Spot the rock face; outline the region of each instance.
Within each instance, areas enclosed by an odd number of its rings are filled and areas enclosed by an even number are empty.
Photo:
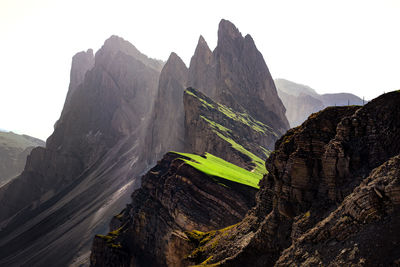
[[[336,266],[353,264],[357,266],[394,266],[400,264],[400,250],[398,246],[399,238],[400,216],[400,156],[395,156],[374,170],[343,202],[336,210],[305,234],[295,243],[283,252],[276,265],[280,266],[299,265],[323,265],[327,264]]]
[[[146,140],[147,150],[146,160],[150,165],[169,150],[205,153],[209,147],[218,144],[212,142],[219,137],[214,135],[206,147],[193,147],[195,139],[200,140],[201,138],[199,129],[205,128],[189,121],[195,117],[190,115],[200,112],[189,105],[184,105],[183,92],[186,87],[194,88],[221,105],[227,107],[235,114],[245,114],[270,129],[264,132],[264,136],[251,134],[247,139],[257,138],[249,141],[254,142],[268,150],[272,150],[275,142],[288,128],[288,123],[284,114],[285,109],[277,94],[275,86],[269,71],[261,54],[257,49],[250,35],[243,37],[235,26],[230,21],[222,20],[219,25],[218,36],[218,45],[212,53],[204,39],[201,35],[188,69],[176,54],[172,53],[161,73],[160,77],[157,97],[152,116],[154,122],[150,126]],[[214,153],[221,156],[229,148],[213,149]],[[255,153],[265,158],[265,153],[260,153],[261,148],[257,147]],[[241,127],[237,126],[233,131],[240,131],[235,135],[240,136]],[[184,125],[184,114],[191,116]],[[185,127],[190,123],[191,127]],[[238,164],[237,159],[233,162]]]
[[[35,148],[29,156],[24,170],[20,176],[0,189],[0,251],[0,265],[31,265],[35,266],[52,265],[67,265],[78,252],[82,260],[87,259],[92,233],[105,230],[105,220],[129,200],[129,192],[139,185],[138,176],[148,167],[144,161],[138,162],[138,158],[144,151],[144,138],[152,110],[158,84],[158,80],[162,63],[148,58],[122,38],[112,36],[96,54],[93,65],[91,51],[74,56],[71,72],[71,84],[64,109],[52,135],[47,139],[46,148]],[[76,266],[81,264],[77,258]]]
[[[196,229],[203,231],[229,226],[239,221],[254,203],[255,188],[233,182],[225,181],[224,187],[207,175],[197,170],[183,161],[181,156],[172,152],[165,155],[161,161],[142,178],[142,187],[132,194],[132,202],[118,215],[112,221],[110,227],[111,232],[107,236],[97,235],[93,244],[91,258],[91,266],[184,266],[183,258],[193,248],[184,232]],[[189,234],[193,238],[205,233],[196,231]]]
[[[63,110],[69,110],[69,106],[72,95],[76,90],[80,84],[84,81],[85,75],[87,71],[93,68],[95,61],[92,49],[89,49],[85,52],[83,51],[76,54],[72,59],[71,69],[70,74],[70,83]]]
[[[317,112],[329,106],[364,105],[363,100],[356,96],[348,93],[326,94],[320,95],[313,89],[305,85],[298,84],[284,79],[276,79],[275,83],[278,90],[278,94],[286,108],[286,115],[289,121],[291,127],[296,127],[306,120],[308,116],[315,112]]]
[[[0,187],[12,180],[15,177],[21,173],[24,168],[26,161],[27,157],[32,150],[34,148],[38,146],[45,146],[45,144],[42,140],[25,135],[19,135],[12,132],[0,132]]]
[[[215,102],[200,92],[192,88],[188,88],[185,92],[184,97],[185,123],[185,151],[192,153],[201,154],[208,152],[244,168],[251,170],[255,168],[259,165],[263,166],[263,163],[270,153],[267,148],[272,146],[277,135],[271,128],[256,120],[247,113],[239,113],[224,105]]]
[[[158,159],[162,157],[165,152],[172,150],[183,151],[184,147],[184,111],[182,97],[186,87],[188,70],[184,63],[175,53],[171,53],[169,58],[161,72],[159,80],[158,91],[154,106],[154,109],[146,140],[148,147],[148,162],[154,162],[154,159]]]
[[[257,49],[251,36],[247,34],[244,38],[236,27],[230,22],[226,20],[221,20],[218,31],[218,45],[212,53],[201,36],[190,65],[188,86],[198,89],[212,99],[239,112],[247,112],[254,118],[271,127],[280,134],[283,134],[289,127],[285,114],[285,109],[281,101],[278,96],[273,80],[266,65],[262,55]]]
[[[348,265],[352,263],[360,265],[395,264],[399,262],[398,235],[399,216],[400,212],[399,195],[398,169],[400,146],[396,138],[400,133],[400,124],[397,118],[400,114],[400,93],[397,91],[380,96],[363,107],[332,107],[313,115],[299,127],[292,129],[277,142],[276,149],[267,161],[266,166],[269,172],[260,183],[260,189],[256,198],[256,205],[239,224],[197,247],[203,253],[193,264],[211,258],[207,263],[217,263],[223,266],[241,266],[250,264],[255,266],[317,265]],[[384,260],[381,255],[389,255]],[[371,251],[382,252],[376,254]]]

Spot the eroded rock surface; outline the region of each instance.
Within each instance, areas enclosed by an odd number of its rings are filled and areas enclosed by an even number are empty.
[[[224,180],[225,187],[207,175],[184,163],[181,156],[172,152],[165,155],[163,159],[142,178],[142,187],[132,194],[132,202],[111,222],[110,233],[106,236],[97,235],[93,243],[91,258],[91,266],[186,266],[185,258],[193,247],[184,231],[199,230],[203,232],[218,228],[222,228],[236,223],[241,220],[247,211],[254,203],[254,196],[257,190],[248,186]]]
[[[289,131],[276,143],[276,149],[267,161],[266,166],[269,172],[262,181],[255,208],[247,214],[243,221],[222,235],[217,236],[202,247],[203,255],[193,264],[212,258],[206,263],[218,263],[224,266],[242,266],[248,264],[259,266],[302,264],[306,266],[317,264],[329,265],[354,263],[367,266],[379,263],[395,264],[398,260],[398,250],[390,246],[398,243],[398,172],[397,167],[400,150],[399,143],[396,139],[400,132],[400,124],[397,118],[400,114],[400,93],[396,91],[379,97],[363,107],[332,107],[313,115],[302,125]],[[389,248],[389,258],[380,260],[377,255],[367,254],[378,246],[383,255],[384,248]],[[373,231],[377,238],[370,237]]]

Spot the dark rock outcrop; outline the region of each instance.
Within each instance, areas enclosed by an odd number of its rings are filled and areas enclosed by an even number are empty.
[[[395,266],[400,264],[399,229],[400,225],[400,156],[395,156],[374,170],[351,194],[346,197],[341,205],[327,217],[306,233],[287,249],[282,254],[276,264],[278,266],[288,266],[293,265],[300,266],[319,265],[342,266],[346,265],[363,266]]]
[[[71,84],[64,109],[52,135],[47,139],[46,148],[36,148],[29,155],[25,169],[19,177],[0,189],[0,252],[0,265],[30,265],[34,266],[53,265],[65,265],[78,255],[76,266],[87,259],[93,233],[105,231],[105,222],[115,209],[119,209],[129,200],[129,192],[139,185],[138,177],[147,167],[145,162],[137,160],[144,150],[144,138],[155,98],[159,75],[163,63],[148,58],[126,41],[119,37],[113,36],[105,42],[102,48],[96,53],[94,66],[91,62],[91,52],[81,53],[74,57],[71,72]]]
[[[111,222],[110,233],[105,236],[99,235],[94,239],[91,257],[91,266],[185,266],[184,258],[193,247],[184,231],[191,231],[195,229],[202,231],[192,233],[192,235],[203,235],[205,231],[228,226],[238,222],[254,203],[255,188],[233,182],[225,181],[225,186],[221,185],[212,178],[187,164],[182,160],[182,156],[171,152],[165,155],[163,159],[142,178],[142,187],[132,194],[132,202],[118,215]]]
[[[352,94],[346,93],[326,94],[320,95],[313,89],[305,85],[299,84],[283,79],[276,79],[275,83],[278,90],[278,94],[283,103],[286,108],[286,115],[289,121],[291,127],[296,127],[306,120],[308,116],[325,108],[331,106],[364,105],[364,101],[358,97]]]
[[[0,132],[0,187],[7,183],[22,172],[24,168],[26,161],[27,157],[32,150],[34,148],[38,146],[45,146],[45,142],[36,138],[31,137],[26,135],[19,135],[12,132]]]
[[[218,263],[223,266],[241,266],[250,264],[256,266],[314,264],[332,265],[356,263],[362,265],[374,265],[378,263],[394,264],[398,257],[398,248],[391,248],[391,242],[398,242],[399,204],[397,168],[400,149],[399,142],[395,139],[400,133],[400,123],[397,118],[400,114],[400,93],[397,91],[380,96],[363,107],[331,107],[311,116],[304,124],[291,130],[277,142],[276,149],[265,163],[269,173],[261,182],[256,205],[240,223],[221,235],[215,237],[201,247],[202,256],[198,262],[213,257],[206,263]],[[385,247],[389,249],[388,259],[380,259],[369,252],[378,246],[382,252]],[[371,236],[372,230],[377,237],[373,241]],[[360,245],[363,240],[367,242]]]

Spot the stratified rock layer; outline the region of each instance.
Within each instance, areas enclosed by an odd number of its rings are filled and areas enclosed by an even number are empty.
[[[181,160],[183,156],[173,153],[167,153],[161,161],[142,178],[142,187],[132,194],[132,201],[121,214],[117,215],[110,224],[111,232],[106,236],[97,235],[93,244],[91,258],[91,266],[185,266],[184,258],[193,247],[184,232],[196,229],[203,231],[229,226],[240,221],[248,210],[254,203],[254,196],[257,190],[248,186],[224,180],[225,187],[212,178],[188,165]]]

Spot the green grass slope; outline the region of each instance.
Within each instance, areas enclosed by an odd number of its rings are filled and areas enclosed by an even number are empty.
[[[172,152],[184,157],[180,158],[187,164],[204,173],[212,177],[214,176],[234,182],[246,185],[255,188],[259,188],[258,184],[260,180],[266,172],[265,168],[264,166],[264,171],[254,168],[258,170],[249,171],[226,161],[209,153],[207,153],[203,156],[188,153]]]

